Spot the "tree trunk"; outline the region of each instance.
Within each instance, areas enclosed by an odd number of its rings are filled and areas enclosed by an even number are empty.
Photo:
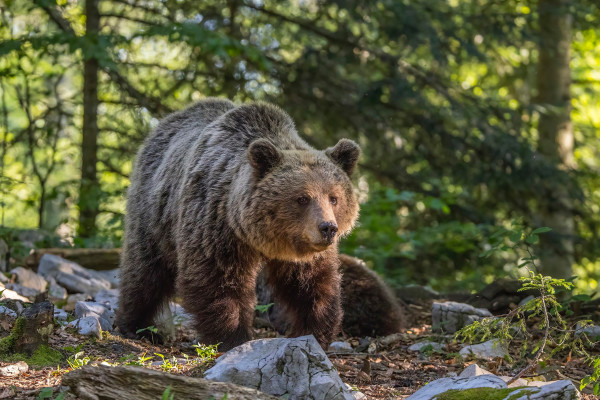
[[[82,237],[93,237],[96,232],[96,217],[98,213],[100,189],[96,171],[98,129],[97,120],[98,98],[98,72],[99,66],[97,58],[88,54],[84,61],[83,108],[83,128],[82,151],[81,181],[78,204],[80,213],[79,220],[78,235]],[[100,17],[98,9],[98,0],[86,0],[86,34],[89,40],[96,41],[99,28]]]
[[[255,400],[274,400],[278,398],[253,389],[225,382],[215,382],[199,378],[194,378],[137,367],[84,366],[63,376],[62,384],[70,387],[70,391],[81,399],[107,400],[112,399],[158,399],[168,397],[163,395],[168,388],[174,399],[204,399]]]
[[[571,82],[570,55],[572,16],[570,14],[570,0],[539,0],[538,6],[540,31],[538,77],[537,84],[538,96],[537,101],[543,111],[540,114],[539,127],[539,152],[552,161],[562,169],[570,169],[575,167],[573,152],[574,141],[570,113],[570,86]],[[541,236],[540,251],[540,258],[542,273],[558,278],[566,278],[571,276],[573,260],[573,244],[574,222],[572,212],[572,202],[566,184],[557,184],[555,195],[541,211],[541,226],[551,227],[553,231]]]

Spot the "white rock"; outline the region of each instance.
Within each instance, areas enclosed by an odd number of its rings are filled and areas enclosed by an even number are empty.
[[[531,386],[528,382],[528,381],[522,378],[519,378],[510,384],[507,383],[513,378],[509,376],[499,376],[502,380],[506,382],[509,388],[525,386]]]
[[[96,294],[100,289],[110,289],[111,283],[92,270],[87,269],[73,262],[67,260],[55,255],[49,254],[44,254],[41,259],[38,269],[39,274],[47,278],[52,277],[62,286],[72,292],[81,293],[88,293],[92,295]]]
[[[506,347],[496,340],[491,340],[475,345],[469,345],[460,350],[459,354],[464,357],[472,355],[477,358],[481,359],[485,359],[502,358],[508,354]]]
[[[421,342],[415,343],[407,348],[410,351],[419,352],[424,348],[430,345],[433,350],[442,350],[446,347],[443,344],[435,342],[429,341],[425,341]]]
[[[532,387],[531,390],[519,397],[511,397],[511,400],[573,400],[580,399],[581,395],[571,381],[567,380],[559,380],[561,381],[541,382],[536,382],[542,385],[538,387]]]
[[[96,275],[97,275],[105,279],[110,282],[112,290],[119,287],[120,277],[120,272],[119,268],[115,268],[117,269],[108,270],[104,270],[94,271]]]
[[[108,306],[100,303],[94,302],[78,301],[75,306],[75,314],[76,318],[93,317],[97,317],[100,323],[103,330],[111,331],[114,323],[115,317],[115,312]]]
[[[23,373],[28,371],[28,364],[23,361],[20,361],[16,363],[2,367],[0,367],[0,376],[11,377],[17,376]]]
[[[66,311],[55,307],[54,310],[54,318],[59,321],[66,321],[68,317],[68,315]]]
[[[521,300],[518,304],[519,308],[520,307],[526,304],[530,301],[536,298],[534,297],[536,296],[530,295]]]
[[[471,364],[460,373],[459,376],[460,378],[464,378],[478,376],[490,374],[492,374],[492,373],[482,368],[476,364]]]
[[[35,298],[40,292],[34,289],[15,283],[8,283],[4,286],[8,289],[12,290],[20,295],[25,297],[31,300]]]
[[[40,275],[29,269],[18,267],[11,270],[10,273],[17,275],[17,282],[21,285],[28,288],[34,289],[38,293],[45,292],[48,283],[46,279]]]
[[[3,289],[4,288],[0,287],[0,300],[9,299],[14,300],[18,300],[24,302],[30,302],[29,299],[19,294],[13,290],[11,290],[7,288]]]
[[[67,302],[63,309],[67,311],[73,311],[77,302],[82,301],[90,300],[91,296],[87,294],[77,293],[78,294],[73,294],[68,296],[67,298]]]
[[[349,343],[342,341],[334,341],[336,342],[332,342],[329,346],[328,351],[337,352],[351,352],[353,351],[352,347]]]
[[[99,303],[110,306],[114,310],[118,309],[118,305],[119,291],[118,289],[102,289],[95,295],[94,300]]]
[[[5,306],[0,306],[0,330],[9,331],[12,327],[18,316],[15,311]]]
[[[312,335],[295,338],[264,339],[247,342],[231,350],[216,360],[216,365],[205,372],[205,378],[211,380],[234,383],[257,389],[263,392],[277,396],[285,396],[290,400],[308,399],[337,400],[350,400],[354,399],[341,380],[333,366],[314,337]]]
[[[468,378],[455,377],[453,378],[443,378],[435,380],[420,389],[405,400],[432,400],[437,395],[445,392],[449,390],[461,390],[486,387],[491,388],[503,389],[507,387],[504,381],[494,375],[482,375]]]
[[[49,284],[48,289],[48,296],[50,301],[54,303],[67,299],[68,295],[67,290],[63,287],[59,285],[54,278],[50,277],[48,280]]]
[[[478,320],[480,320],[486,317],[492,317],[492,314],[486,309],[480,308],[476,308],[468,304],[446,301],[448,302],[434,302],[432,306],[432,328],[434,332],[443,332],[452,334],[464,327]]]
[[[588,338],[592,341],[596,341],[600,336],[600,326],[596,325],[590,325],[584,326],[578,323],[576,327],[575,335],[579,336],[584,333],[585,333]]]
[[[87,336],[94,336],[101,339],[101,326],[98,318],[93,316],[88,317],[81,318],[73,321],[68,324],[67,327],[75,327],[78,331],[79,334]]]

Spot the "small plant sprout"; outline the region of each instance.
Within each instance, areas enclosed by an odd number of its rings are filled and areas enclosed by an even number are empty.
[[[68,363],[72,370],[74,370],[82,367],[88,364],[90,360],[90,357],[83,357],[84,353],[85,352],[79,352],[74,355],[70,356],[67,360]]]
[[[212,360],[216,358],[218,353],[217,348],[219,344],[211,345],[206,345],[198,343],[198,344],[192,346],[196,349],[197,356],[204,362]]]
[[[156,334],[158,334],[158,329],[154,326],[152,325],[145,328],[138,329],[135,334],[139,334],[145,332],[149,332],[151,336],[151,340],[153,344],[155,343],[154,336]]]
[[[164,391],[161,397],[161,400],[174,400],[174,395],[175,394],[171,393],[172,387],[169,385]]]
[[[594,373],[581,381],[581,388],[596,381],[594,392],[600,392],[600,388],[597,382],[600,377],[600,358],[592,358],[586,350],[592,343],[581,329],[581,325],[586,325],[590,321],[580,321],[576,324],[569,325],[561,315],[569,313],[568,306],[559,302],[559,293],[572,291],[574,286],[571,280],[557,279],[539,274],[532,245],[538,243],[540,234],[551,230],[544,227],[528,232],[521,228],[511,229],[502,228],[490,237],[491,247],[480,256],[488,257],[496,251],[512,251],[521,258],[518,267],[527,269],[527,276],[521,277],[522,286],[519,291],[537,292],[538,296],[512,310],[507,315],[485,318],[468,325],[456,333],[455,338],[467,342],[480,342],[492,339],[497,339],[507,344],[517,338],[522,340],[521,358],[529,358],[527,364],[506,383],[510,384],[538,365],[544,366],[546,361],[565,349],[577,354],[581,355],[594,367]],[[540,321],[535,324],[527,324],[528,321]]]

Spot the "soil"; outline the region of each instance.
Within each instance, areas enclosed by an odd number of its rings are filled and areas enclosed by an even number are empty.
[[[363,339],[347,337],[339,339],[349,342],[359,352],[349,353],[328,353],[329,358],[338,370],[343,381],[363,392],[370,399],[404,399],[432,380],[458,373],[476,360],[464,359],[458,356],[460,345],[446,338],[432,334],[430,323],[431,319],[429,304],[418,306],[411,306],[412,316],[412,327],[400,333],[384,338]],[[139,362],[145,357],[151,357],[144,361],[145,367],[157,370],[167,370],[171,373],[198,377],[215,362],[204,362],[197,357],[196,350],[190,342],[177,342],[167,345],[156,345],[147,340],[131,340],[122,338],[115,334],[104,334],[102,340],[80,336],[67,330],[58,328],[51,336],[50,345],[63,353],[65,361],[58,365],[43,367],[30,367],[29,371],[17,377],[0,377],[0,399],[25,399],[54,398],[60,393],[62,376],[73,369],[66,360],[70,356],[72,363],[76,353],[80,353],[77,358],[92,365],[101,363],[120,364]],[[581,379],[593,371],[582,360],[573,358],[568,354],[557,354],[551,363],[524,375],[526,379],[546,380],[570,379],[578,388]],[[518,343],[510,348],[514,363],[510,364],[503,359],[485,361],[477,360],[478,365],[498,375],[514,375],[527,364],[518,353],[520,349]],[[449,342],[443,350],[421,353],[408,351],[408,346],[426,339]],[[276,333],[270,329],[262,328],[254,331],[256,338],[277,337]],[[597,399],[587,387],[582,394],[583,400]],[[163,357],[171,362],[171,367],[158,365]],[[11,363],[0,362],[0,367]],[[75,397],[67,395],[66,399]]]

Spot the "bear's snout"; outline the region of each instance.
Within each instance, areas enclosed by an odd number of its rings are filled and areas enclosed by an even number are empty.
[[[318,226],[319,231],[320,231],[323,238],[330,244],[332,243],[335,236],[338,231],[338,227],[336,223],[334,222],[321,222]]]

